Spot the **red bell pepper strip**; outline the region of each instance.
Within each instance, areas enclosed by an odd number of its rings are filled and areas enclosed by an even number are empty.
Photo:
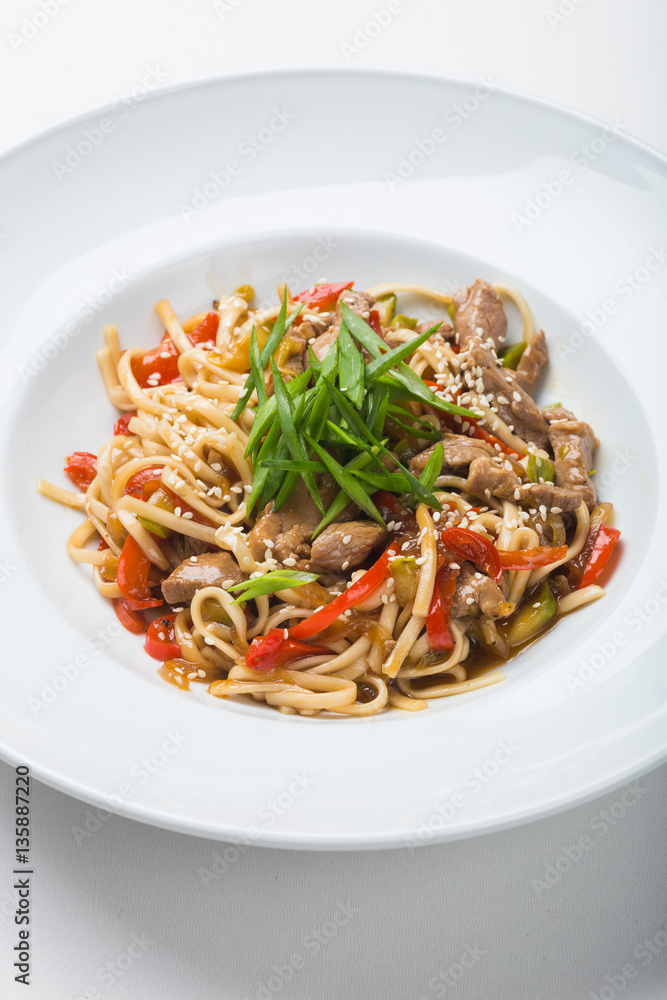
[[[181,653],[180,646],[176,641],[174,623],[177,614],[173,613],[155,619],[148,628],[144,648],[149,655],[157,660],[164,661],[180,657]]]
[[[115,598],[113,602],[114,609],[118,619],[125,629],[135,634],[140,634],[146,631],[147,625],[144,616],[130,608],[124,598]]]
[[[97,474],[97,457],[93,454],[85,452],[75,452],[66,458],[66,464],[64,471],[71,481],[79,490],[84,491],[88,489]]]
[[[142,356],[133,358],[131,362],[131,369],[134,376],[141,387],[145,388],[151,385],[164,385],[180,380],[181,376],[178,367],[178,350],[169,336],[166,332],[160,343],[157,347],[145,352]]]
[[[620,535],[620,530],[603,522],[599,527],[595,536],[591,553],[580,584],[579,589],[592,585],[598,580],[606,566],[614,550]]]
[[[152,597],[150,585],[148,581],[148,574],[151,566],[151,562],[132,536],[128,534],[119,558],[117,572],[117,582],[123,596],[127,599],[140,602],[151,601]]]
[[[326,648],[315,646],[289,638],[285,640],[283,629],[271,629],[267,635],[258,640],[254,640],[246,655],[246,665],[252,669],[263,671],[268,671],[292,661],[306,656],[323,654],[329,652]]]
[[[399,551],[399,543],[394,540],[371,568],[358,580],[332,602],[308,618],[301,621],[289,631],[291,637],[298,639],[307,639],[323,631],[345,611],[362,602],[373,594],[384,581],[389,574],[389,559]]]
[[[215,346],[217,334],[220,322],[220,315],[216,313],[208,313],[202,322],[190,332],[186,335],[194,346],[205,346],[210,344],[212,349]]]
[[[398,542],[392,542],[375,564],[355,583],[332,602],[288,630],[272,629],[267,635],[253,639],[246,656],[246,664],[253,669],[265,671],[280,665],[298,656],[315,655],[323,651],[298,641],[294,646],[294,640],[306,640],[323,631],[345,611],[369,597],[383,582],[389,573],[389,558],[398,552]]]
[[[369,313],[368,324],[378,336],[382,337],[382,325],[379,311],[375,310],[371,310]]]
[[[502,575],[502,567],[498,551],[494,543],[489,539],[477,533],[464,528],[454,526],[444,529],[441,536],[443,542],[458,558],[471,561],[480,566],[495,582],[499,581]]]
[[[149,482],[154,481],[159,481],[162,474],[163,466],[158,466],[154,467],[149,467],[141,470],[129,479],[124,490],[124,494],[128,494],[139,499],[144,499],[144,489]]]
[[[372,497],[373,501],[387,520],[393,520],[403,523],[407,521],[415,519],[415,513],[401,503],[397,495],[384,490],[378,490]]]
[[[293,296],[293,301],[299,303],[303,303],[310,308],[316,308],[326,311],[336,304],[341,293],[345,290],[351,288],[355,282],[351,281],[346,283],[337,283],[317,285],[301,292]]]
[[[431,648],[436,651],[448,651],[454,649],[454,642],[449,629],[449,625],[459,570],[452,569],[449,565],[444,565],[438,571],[431,604],[426,620],[426,628]]]
[[[140,386],[144,388],[151,386],[168,384],[181,380],[178,364],[179,353],[169,334],[165,333],[159,345],[138,357],[132,358],[131,369]],[[186,336],[194,346],[202,346],[209,343],[214,345],[220,320],[219,314],[209,312],[203,321]]]
[[[546,546],[510,551],[498,550],[502,568],[508,570],[530,570],[544,567],[563,558],[567,552],[567,545],[551,547]]]
[[[155,599],[137,600],[130,598],[126,598],[125,601],[128,608],[133,611],[139,611],[159,607],[165,603],[162,599]]]
[[[124,414],[115,422],[113,430],[114,436],[121,436],[119,435],[132,436],[128,426],[131,419],[137,416],[137,412],[129,412]]]

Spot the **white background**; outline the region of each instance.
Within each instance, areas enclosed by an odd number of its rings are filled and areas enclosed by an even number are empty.
[[[667,994],[665,815],[667,767],[622,790],[560,816],[519,829],[457,844],[369,854],[305,854],[252,848],[225,850],[226,846],[150,828],[113,816],[96,821],[87,806],[42,785],[33,785],[33,999],[62,1000],[77,998],[254,998],[477,998],[664,998]],[[385,2],[290,0],[192,0],[186,5],[172,0],[42,1],[53,16],[24,43],[20,33],[40,9],[38,0],[5,0],[0,17],[0,151],[43,129],[130,91],[150,71],[166,85],[233,72],[274,67],[349,65],[409,69],[488,79],[608,120],[667,152],[667,73],[664,49],[667,9],[656,0],[561,0],[535,0],[403,0],[390,26],[364,47],[359,30]],[[13,915],[12,860],[13,770],[0,765],[0,996],[24,996],[25,990],[12,982]]]

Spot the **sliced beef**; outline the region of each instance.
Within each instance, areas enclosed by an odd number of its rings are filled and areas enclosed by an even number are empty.
[[[473,563],[465,561],[461,566],[461,570],[458,577],[452,609],[452,617],[478,616],[480,612],[494,619],[501,618],[510,613],[512,606],[507,602],[502,590],[490,577],[477,571]]]
[[[598,502],[598,491],[588,474],[593,462],[593,456],[599,445],[592,428],[587,423],[573,419],[562,419],[550,423],[549,435],[554,455],[555,477],[557,486],[574,491],[584,500],[590,511]]]
[[[207,552],[187,559],[180,564],[162,584],[162,594],[167,603],[175,605],[189,603],[199,589],[211,586],[220,587],[227,579],[237,583],[248,578],[240,569],[231,553],[223,551],[213,553]]]
[[[461,350],[465,350],[471,339],[477,336],[485,343],[490,337],[497,350],[504,341],[507,329],[507,321],[500,298],[491,285],[484,281],[477,279],[471,287],[462,286],[453,298],[455,328]]]
[[[541,409],[521,386],[517,384],[513,376],[508,377],[507,370],[500,367],[496,356],[492,349],[476,337],[470,340],[468,349],[466,375],[466,383],[477,392],[477,385],[480,379],[486,396],[491,406],[496,407],[499,416],[518,436],[528,443],[532,443],[542,448],[546,447],[549,441],[547,425]]]
[[[380,526],[369,521],[352,521],[339,524],[332,524],[323,531],[312,544],[311,564],[332,571],[345,571],[360,566],[387,537],[387,531]]]
[[[521,487],[521,481],[513,468],[507,468],[504,462],[486,456],[482,456],[475,459],[471,464],[466,483],[466,491],[479,496],[495,496],[499,498],[519,502],[519,496],[516,492]]]
[[[312,347],[317,358],[321,360],[325,357],[332,345],[337,341],[342,319],[341,301],[364,319],[368,320],[370,311],[375,303],[375,298],[367,292],[359,292],[352,290],[346,290],[341,295],[337,304],[333,322],[330,328],[316,339]]]
[[[172,570],[179,566],[184,560],[202,553],[209,551],[209,544],[203,541],[186,535],[182,535],[174,533],[164,546],[165,555],[169,561]]]
[[[514,375],[514,380],[528,395],[533,396],[543,370],[550,360],[544,332],[540,331],[533,341],[527,346],[523,353]]]
[[[562,407],[558,406],[559,407],[552,407],[541,410],[545,420],[548,425],[556,421],[563,420],[575,420],[576,418],[572,412]]]
[[[272,557],[282,563],[287,558],[295,559],[297,568],[305,569],[310,561],[312,533],[321,520],[322,516],[302,480],[287,503],[278,511],[273,511],[273,501],[267,505],[248,536],[248,544],[253,555],[259,561],[264,561],[267,548],[271,550]],[[318,488],[325,510],[329,507],[338,492],[338,486],[323,476],[318,483]],[[358,509],[352,505],[348,506],[339,517],[339,521],[344,521],[348,517],[354,517]]]
[[[458,469],[469,466],[475,459],[481,456],[494,456],[496,452],[492,445],[482,440],[452,433],[444,433],[442,439],[444,452],[443,469]],[[422,472],[437,445],[433,445],[412,458],[409,464],[410,471],[417,473]]]
[[[474,460],[471,465],[466,484],[467,491],[481,497],[493,496],[516,503],[522,506],[539,507],[543,505],[550,511],[552,507],[557,508],[559,512],[574,511],[580,505],[582,497],[578,491],[548,483],[527,483],[522,481],[513,468],[507,468],[506,460],[481,457]]]
[[[428,343],[436,345],[440,342],[451,341],[454,339],[455,333],[454,329],[447,318],[444,318],[431,321],[422,321],[418,322],[414,332],[418,335],[430,329],[439,322],[441,323],[439,329],[429,338]]]

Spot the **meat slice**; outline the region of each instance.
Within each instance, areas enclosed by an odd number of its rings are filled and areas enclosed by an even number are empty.
[[[225,551],[205,553],[187,559],[180,564],[162,584],[162,595],[168,604],[188,604],[198,590],[205,587],[214,586],[218,587],[228,580],[237,583],[247,579],[230,553]]]
[[[548,425],[556,421],[563,420],[575,420],[576,418],[572,412],[562,407],[558,406],[543,409],[542,412],[545,420]]]
[[[318,337],[311,346],[317,358],[321,361],[326,355],[331,347],[336,341],[338,337],[342,320],[341,302],[343,302],[364,319],[368,320],[369,313],[375,303],[375,299],[370,293],[347,290],[341,294],[336,307],[333,323],[327,331]]]
[[[563,419],[552,422],[549,428],[549,435],[554,455],[555,477],[557,486],[574,491],[584,500],[590,511],[598,502],[598,491],[588,474],[592,464],[593,456],[600,444],[591,427],[587,423],[573,419]]]
[[[508,602],[499,586],[488,576],[477,571],[473,563],[465,561],[462,565],[458,578],[452,608],[452,617],[478,616],[480,612],[494,619],[505,617],[513,610],[513,606]]]
[[[197,556],[205,552],[209,551],[209,544],[203,541],[186,535],[175,534],[164,545],[165,554],[172,570],[179,566],[184,560],[188,559],[192,556]]]
[[[543,370],[548,363],[549,359],[548,349],[544,332],[540,331],[533,341],[527,346],[523,353],[514,375],[514,380],[528,395],[533,396]]]
[[[323,531],[312,544],[311,557],[311,564],[332,571],[343,571],[360,566],[387,537],[387,531],[380,526],[369,521],[351,521],[340,524],[332,524]]]
[[[471,464],[466,483],[466,490],[471,493],[489,498],[493,496],[503,499],[519,502],[521,481],[516,473],[512,468],[508,469],[502,461],[494,460],[484,455],[475,459]]]
[[[484,388],[484,393],[491,406],[495,406],[500,417],[517,435],[529,444],[532,443],[542,448],[546,447],[549,441],[547,425],[541,409],[521,386],[517,384],[513,376],[508,377],[507,370],[501,368],[494,352],[477,337],[469,341],[466,372],[468,384],[476,388],[480,377]]]
[[[465,350],[472,337],[480,337],[485,343],[490,337],[497,351],[504,341],[507,329],[507,321],[500,298],[491,285],[484,281],[477,279],[471,287],[462,286],[453,298],[455,328],[461,350]]]
[[[444,433],[442,439],[444,453],[443,464],[443,470],[447,468],[458,469],[469,466],[475,459],[481,456],[494,456],[496,452],[492,445],[482,440],[452,433]],[[411,459],[409,465],[410,471],[417,473],[422,471],[432,455],[436,445],[434,444]]]
[[[559,512],[574,511],[580,505],[582,498],[581,493],[573,489],[560,487],[550,483],[527,483],[522,481],[514,470],[507,468],[504,460],[494,460],[487,457],[479,457],[471,464],[466,484],[467,491],[481,497],[489,498],[493,496],[510,501],[522,506],[533,506],[538,508],[543,505],[550,511],[554,507]]]
[[[312,533],[321,520],[322,516],[302,480],[288,501],[279,511],[273,511],[273,501],[267,505],[248,536],[248,545],[256,560],[264,561],[267,549],[271,550],[272,557],[283,563],[285,559],[294,559],[299,570],[306,568],[310,560]],[[331,480],[324,476],[319,479],[318,488],[325,510],[330,506],[338,491],[337,485]],[[354,517],[359,509],[350,503],[339,516],[339,522]]]

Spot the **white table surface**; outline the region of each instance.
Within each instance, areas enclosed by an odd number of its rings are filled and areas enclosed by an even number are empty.
[[[667,994],[666,838],[667,766],[625,788],[554,818],[514,830],[458,843],[392,852],[323,854],[234,847],[157,830],[113,815],[97,821],[88,806],[38,783],[33,784],[32,996],[36,1000],[111,998],[251,1000],[274,997],[343,1000],[444,997],[456,1000],[664,998]],[[453,0],[393,0],[393,22],[365,47],[359,29],[388,3],[333,0],[133,0],[5,0],[0,15],[0,152],[47,127],[129,92],[149,74],[162,85],[264,67],[346,65],[409,69],[488,79],[613,121],[647,142],[667,151],[667,65],[664,54],[667,8],[656,0]],[[13,769],[0,766],[0,997],[24,997],[26,989],[13,981],[16,897],[13,887]]]

